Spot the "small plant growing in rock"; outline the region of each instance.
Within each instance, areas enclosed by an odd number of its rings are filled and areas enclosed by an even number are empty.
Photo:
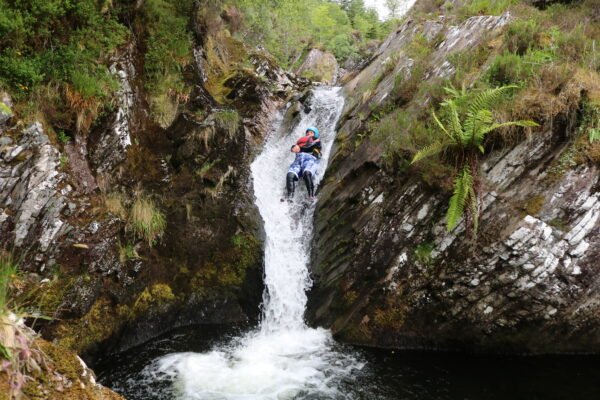
[[[227,134],[228,139],[233,139],[237,131],[240,118],[238,113],[234,110],[222,110],[215,113],[214,116],[216,123],[220,128],[224,129]]]
[[[46,367],[43,353],[38,349],[34,342],[35,332],[24,324],[24,318],[11,310],[10,305],[10,296],[11,282],[17,271],[17,267],[11,255],[0,254],[0,372],[4,372],[8,375],[9,388],[8,399],[19,399],[22,395],[22,389],[27,380],[31,379],[30,374],[41,372],[42,367]]]
[[[59,158],[60,168],[65,171],[69,164],[69,160],[68,156],[63,154],[62,156],[61,154]]]
[[[590,104],[584,104],[584,116],[583,121],[581,125],[583,129],[587,129],[588,133],[589,142],[592,144],[596,142],[600,142],[600,108]]]
[[[61,130],[57,132],[57,137],[60,143],[64,145],[68,144],[71,140],[71,139],[64,131]]]
[[[130,243],[126,243],[125,245],[121,245],[119,242],[119,259],[122,264],[125,264],[127,261],[132,260],[138,259],[139,257],[134,245]]]
[[[157,242],[163,235],[166,228],[166,217],[158,208],[151,198],[144,196],[138,196],[138,197],[133,204],[130,215],[130,226],[133,231],[135,236],[144,239],[151,246]]]
[[[424,265],[430,265],[432,261],[432,253],[434,249],[434,243],[424,242],[415,247],[414,253],[416,260],[420,263]]]
[[[213,199],[219,197],[223,190],[225,183],[232,177],[236,176],[236,172],[233,166],[229,166],[226,172],[221,175],[214,188],[207,188],[206,191],[210,194]]]
[[[450,199],[446,218],[448,231],[454,230],[464,213],[466,218],[465,225],[467,232],[472,225],[474,237],[478,227],[480,187],[479,176],[479,156],[485,152],[483,144],[488,134],[500,128],[512,126],[531,127],[539,126],[535,122],[527,120],[500,122],[496,122],[492,110],[501,100],[505,94],[517,86],[511,85],[484,90],[478,93],[471,93],[464,88],[460,91],[450,87],[444,89],[450,96],[441,105],[443,114],[441,119],[432,111],[433,119],[442,135],[437,141],[421,149],[415,154],[411,163],[417,162],[425,158],[444,152],[448,152],[453,160],[456,172],[454,179],[454,192]]]
[[[204,179],[212,169],[217,162],[219,160],[214,160],[212,161],[206,161],[202,164],[200,168],[196,170],[196,175],[202,179]]]
[[[110,213],[118,217],[123,220],[126,220],[127,216],[127,212],[125,206],[124,207],[125,200],[124,196],[120,192],[115,192],[109,194],[105,196],[104,200],[106,208]]]

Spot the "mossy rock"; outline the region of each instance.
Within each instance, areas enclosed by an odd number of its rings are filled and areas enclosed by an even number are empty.
[[[191,281],[191,288],[193,292],[205,295],[223,292],[229,290],[234,290],[241,287],[246,278],[246,274],[249,269],[257,265],[262,253],[262,247],[260,243],[254,236],[246,234],[236,234],[231,238],[232,248],[225,252],[220,252],[213,257],[214,262],[206,263],[200,271],[195,274]]]
[[[109,300],[102,298],[95,302],[91,309],[83,317],[76,321],[66,321],[60,324],[56,331],[58,338],[58,344],[74,351],[78,353],[82,353],[98,343],[108,340],[121,324],[122,316],[129,315],[130,311],[123,306],[116,309]]]
[[[114,304],[106,298],[101,298],[96,301],[87,314],[75,321],[63,321],[56,330],[59,344],[80,354],[89,351],[99,344],[107,341],[127,323],[142,318],[147,315],[158,312],[178,301],[170,286],[164,283],[157,283],[144,289],[137,297],[133,304]]]
[[[5,123],[6,122],[14,115],[10,107],[4,103],[5,102],[0,101],[0,125]]]
[[[138,297],[133,307],[133,316],[138,315],[171,303],[175,300],[175,297],[170,286],[163,283],[157,283],[150,287],[145,289]]]
[[[41,339],[35,339],[35,346],[45,355],[46,359],[44,371],[36,373],[29,373],[22,391],[24,398],[33,400],[124,400],[121,396],[107,388],[95,383],[94,373],[83,364],[76,354],[62,347]],[[0,372],[0,400],[9,400],[9,386],[8,377],[5,372]]]
[[[3,102],[0,101],[0,113],[9,114],[9,115],[13,115],[11,108]]]
[[[308,54],[304,62],[297,70],[297,74],[310,80],[322,82],[326,84],[333,84],[335,82],[339,68],[336,58],[333,54],[316,49],[312,49]]]

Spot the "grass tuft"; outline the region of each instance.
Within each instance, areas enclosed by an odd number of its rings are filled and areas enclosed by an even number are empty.
[[[239,114],[234,110],[222,110],[214,113],[214,118],[217,125],[226,132],[227,136],[230,140],[234,138],[237,131],[240,119]]]
[[[148,242],[148,245],[151,246],[157,242],[163,235],[166,228],[166,217],[158,208],[151,198],[144,196],[139,196],[133,204],[130,217],[130,224],[135,236],[143,239]]]
[[[121,193],[115,192],[106,196],[104,200],[105,202],[106,209],[111,213],[123,220],[127,219],[127,213],[126,209],[124,205],[125,199]]]
[[[11,278],[16,274],[17,270],[15,262],[10,254],[0,254],[0,315],[5,315],[8,311],[9,293]]]

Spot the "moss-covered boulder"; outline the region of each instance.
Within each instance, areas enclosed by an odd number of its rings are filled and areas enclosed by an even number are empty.
[[[24,371],[24,385],[19,391],[21,397],[33,400],[123,400],[123,397],[96,382],[93,371],[73,352],[65,348],[41,339],[36,339],[33,343],[35,351],[39,351],[43,356],[43,370],[37,371]],[[0,370],[0,400],[13,400],[10,396],[11,392],[9,377],[5,371]]]
[[[333,54],[315,48],[309,51],[305,59],[296,72],[298,75],[316,82],[321,82],[328,85],[332,85],[337,81],[339,70],[338,62]]]

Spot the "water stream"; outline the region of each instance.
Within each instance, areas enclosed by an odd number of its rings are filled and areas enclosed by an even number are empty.
[[[313,108],[290,133],[281,129],[281,116],[274,119],[273,132],[267,139],[264,149],[251,166],[257,207],[264,221],[265,239],[265,287],[261,325],[248,333],[241,330],[203,327],[201,331],[189,328],[177,331],[140,348],[118,356],[104,366],[99,367],[101,381],[132,400],[191,400],[380,399],[505,399],[528,398],[560,399],[568,393],[579,399],[591,399],[600,393],[595,384],[600,376],[600,366],[597,359],[560,359],[555,363],[540,359],[509,358],[409,353],[397,356],[387,352],[376,352],[355,349],[335,343],[328,330],[308,328],[303,319],[307,300],[305,291],[312,285],[308,270],[314,203],[307,202],[304,187],[300,184],[293,202],[282,201],[286,170],[294,158],[288,149],[309,125],[319,128],[323,145],[323,156],[320,162],[320,178],[325,170],[335,135],[335,127],[343,106],[343,98],[338,88],[319,88],[314,91]],[[538,378],[538,384],[528,388],[528,381]],[[571,375],[565,375],[563,367],[568,364]],[[565,383],[571,383],[575,389],[571,391]]]
[[[288,399],[311,396],[315,398],[344,398],[338,392],[337,385],[345,377],[364,365],[354,358],[351,352],[338,352],[332,349],[332,339],[328,330],[307,328],[304,319],[306,292],[311,283],[308,270],[309,250],[312,233],[312,221],[315,203],[307,201],[303,184],[299,185],[294,201],[282,201],[286,170],[295,157],[289,149],[296,139],[304,135],[306,127],[315,126],[320,130],[323,149],[317,183],[325,169],[335,134],[335,127],[343,106],[343,99],[338,88],[320,88],[315,90],[311,113],[305,115],[292,132],[281,132],[281,118],[276,118],[272,135],[268,137],[264,149],[251,166],[256,203],[264,222],[265,235],[265,291],[263,301],[263,316],[259,328],[203,353],[187,352],[170,354],[155,360],[142,371],[146,380],[168,382],[163,387],[163,395],[183,400],[202,399]]]

